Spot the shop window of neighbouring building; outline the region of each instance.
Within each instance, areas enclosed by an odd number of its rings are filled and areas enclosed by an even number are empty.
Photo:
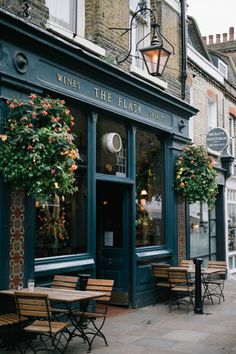
[[[146,70],[145,65],[140,53],[140,48],[142,48],[150,45],[150,37],[148,34],[150,31],[150,16],[149,12],[147,13],[143,12],[145,13],[140,12],[139,16],[135,17],[135,22],[132,28],[132,32],[131,39],[132,43],[130,43],[131,46],[132,64],[143,70]],[[129,1],[130,9],[130,20],[134,13],[138,10],[138,6],[141,2],[137,0],[131,0]],[[150,8],[150,1],[146,1],[146,7]],[[147,36],[146,38],[144,37]]]
[[[228,207],[228,249],[230,252],[235,251],[236,251],[236,190],[232,189],[228,189],[227,193]]]
[[[138,129],[136,136],[136,206],[136,246],[138,247],[164,245],[163,214],[163,154],[162,145],[158,137],[153,134]]]
[[[35,254],[37,259],[38,258],[83,253],[87,251],[87,121],[83,113],[76,109],[70,109],[75,119],[75,124],[73,128],[73,132],[76,136],[76,143],[80,155],[77,162],[78,166],[76,173],[76,184],[78,188],[78,192],[66,195],[58,195],[52,194],[47,203],[42,205],[36,200],[36,250]]]
[[[190,258],[199,257],[204,259],[205,266],[210,258],[211,260],[215,259],[216,251],[216,223],[215,206],[209,211],[208,205],[204,203],[196,202],[198,203],[191,204],[189,209],[190,215],[189,219],[190,221]]]
[[[127,177],[127,133],[126,128],[123,124],[107,119],[99,118],[97,124],[97,173],[103,173],[117,176],[122,177]]]

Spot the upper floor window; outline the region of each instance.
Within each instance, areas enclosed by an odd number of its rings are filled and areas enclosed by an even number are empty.
[[[92,41],[85,38],[85,0],[45,0],[45,4],[49,9],[49,15],[48,28],[55,33],[74,41],[77,44],[89,51],[97,55],[105,56],[105,49],[101,47]]]
[[[216,100],[211,97],[208,96],[207,112],[208,122],[208,128],[209,130],[215,127],[217,127],[217,104]]]
[[[51,25],[55,26],[58,30],[62,30],[73,33],[75,35],[84,36],[84,30],[85,24],[84,20],[85,16],[85,0],[46,0],[45,3],[49,10],[49,20]]]
[[[229,120],[229,127],[230,143],[230,153],[234,156],[236,156],[235,151],[235,120],[232,115],[231,117],[230,115]]]
[[[130,43],[131,46],[132,64],[144,70],[145,69],[145,65],[139,51],[141,47],[142,48],[150,45],[150,36],[148,35],[150,31],[150,13],[144,14],[143,15],[141,11],[138,16],[134,19],[132,30],[132,43]],[[139,8],[138,6],[140,2],[139,0],[130,0],[129,4],[130,6],[130,20],[133,15],[138,9]],[[146,0],[146,7],[150,8],[150,0]],[[144,37],[147,36],[146,38]]]
[[[219,59],[218,62],[218,68],[222,75],[227,79],[227,64],[222,61]]]

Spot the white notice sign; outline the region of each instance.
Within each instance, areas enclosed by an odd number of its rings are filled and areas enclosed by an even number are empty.
[[[113,231],[105,231],[104,234],[104,246],[113,246]]]

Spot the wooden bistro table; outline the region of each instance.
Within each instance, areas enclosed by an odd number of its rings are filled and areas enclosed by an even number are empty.
[[[89,338],[85,334],[80,326],[81,321],[77,320],[75,316],[73,316],[73,304],[80,302],[87,302],[94,299],[105,296],[106,294],[105,292],[91,291],[71,290],[55,288],[45,287],[34,287],[33,291],[27,288],[23,288],[19,290],[14,289],[6,290],[0,290],[0,294],[4,295],[13,296],[15,291],[19,291],[32,293],[36,293],[47,294],[50,302],[60,303],[64,304],[68,311],[67,315],[73,327],[70,338],[74,337],[77,330],[81,335],[77,335],[83,338],[89,345]]]

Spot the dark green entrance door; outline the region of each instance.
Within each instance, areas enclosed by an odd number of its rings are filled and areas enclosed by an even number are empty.
[[[97,187],[97,259],[96,263],[97,267],[97,277],[101,278],[114,279],[115,281],[115,286],[112,298],[112,303],[123,305],[129,305],[129,268],[129,236],[128,227],[129,214],[128,201],[128,187],[120,184],[107,182],[98,182]]]

